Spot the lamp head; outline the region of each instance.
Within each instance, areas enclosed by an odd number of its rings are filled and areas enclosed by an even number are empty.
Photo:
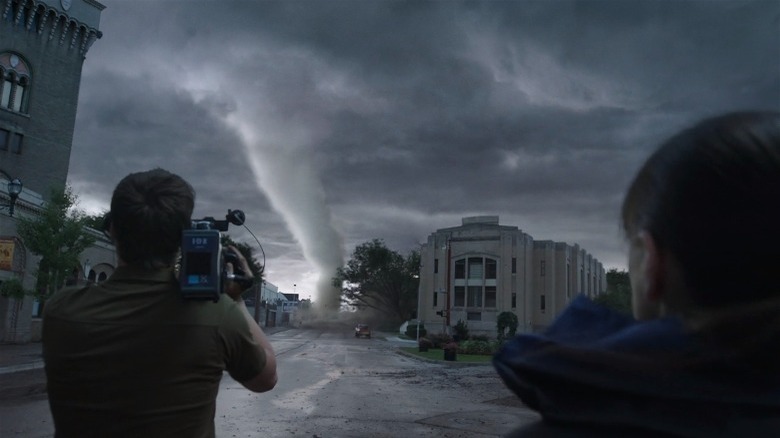
[[[7,183],[7,187],[9,195],[11,199],[15,199],[19,196],[23,189],[23,185],[20,179],[16,178]]]

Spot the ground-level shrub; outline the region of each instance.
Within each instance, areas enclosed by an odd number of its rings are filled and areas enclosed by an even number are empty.
[[[417,331],[417,324],[408,324],[405,333],[409,338],[413,339],[417,339],[418,332]],[[419,333],[419,337],[425,337],[427,333],[426,328],[425,330],[424,324],[420,324]]]
[[[493,355],[500,349],[504,342],[496,340],[483,341],[470,340],[460,343],[458,350],[460,353],[478,355]]]
[[[432,334],[426,337],[433,343],[433,348],[442,348],[442,346],[447,344],[453,342],[453,338],[449,335],[444,333],[440,333],[436,334]]]
[[[458,320],[457,324],[454,327],[455,334],[454,337],[459,341],[464,341],[469,339],[469,333],[468,324],[462,320]]]

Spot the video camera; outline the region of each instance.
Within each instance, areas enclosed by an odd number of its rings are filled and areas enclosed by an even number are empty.
[[[226,264],[231,262],[234,269],[233,274],[229,279],[247,288],[252,285],[252,278],[247,276],[238,263],[237,255],[229,250],[223,252],[221,241],[221,232],[227,231],[229,224],[244,225],[245,215],[242,210],[228,210],[225,220],[216,220],[212,217],[208,217],[198,220],[192,220],[190,229],[182,231],[182,257],[179,277],[181,294],[185,299],[202,300],[210,299],[217,302],[227,279]]]

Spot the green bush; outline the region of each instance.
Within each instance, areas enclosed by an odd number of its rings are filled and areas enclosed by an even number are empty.
[[[468,324],[462,320],[458,320],[457,324],[454,326],[455,334],[460,342],[469,339],[469,333]]]
[[[19,300],[23,299],[28,292],[24,288],[21,281],[17,277],[13,277],[1,282],[0,283],[0,294],[1,296]]]
[[[512,312],[504,311],[499,314],[497,318],[497,338],[500,340],[508,339],[515,336],[518,325],[518,319],[516,315]]]
[[[486,355],[491,355],[495,353],[497,344],[493,342],[472,340],[468,340],[460,343],[459,346],[458,351],[465,354]]]
[[[429,339],[422,337],[418,340],[418,346],[422,348],[433,348],[433,344]]]
[[[442,348],[442,346],[447,344],[453,342],[453,338],[449,335],[444,333],[440,333],[436,334],[432,334],[427,337],[433,344],[433,348]]]
[[[471,340],[480,341],[486,341],[484,342],[490,341],[490,337],[488,335],[482,334],[478,334],[480,335],[471,335],[469,339]]]
[[[412,339],[417,339],[417,324],[408,324],[405,332],[406,336]],[[420,338],[426,336],[427,332],[424,326],[424,324],[420,324],[419,334]]]

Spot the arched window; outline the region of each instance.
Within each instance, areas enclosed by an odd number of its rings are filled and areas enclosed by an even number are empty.
[[[0,108],[8,109],[15,112],[27,113],[27,98],[29,94],[30,84],[30,69],[27,63],[18,54],[11,52],[0,53]]]

